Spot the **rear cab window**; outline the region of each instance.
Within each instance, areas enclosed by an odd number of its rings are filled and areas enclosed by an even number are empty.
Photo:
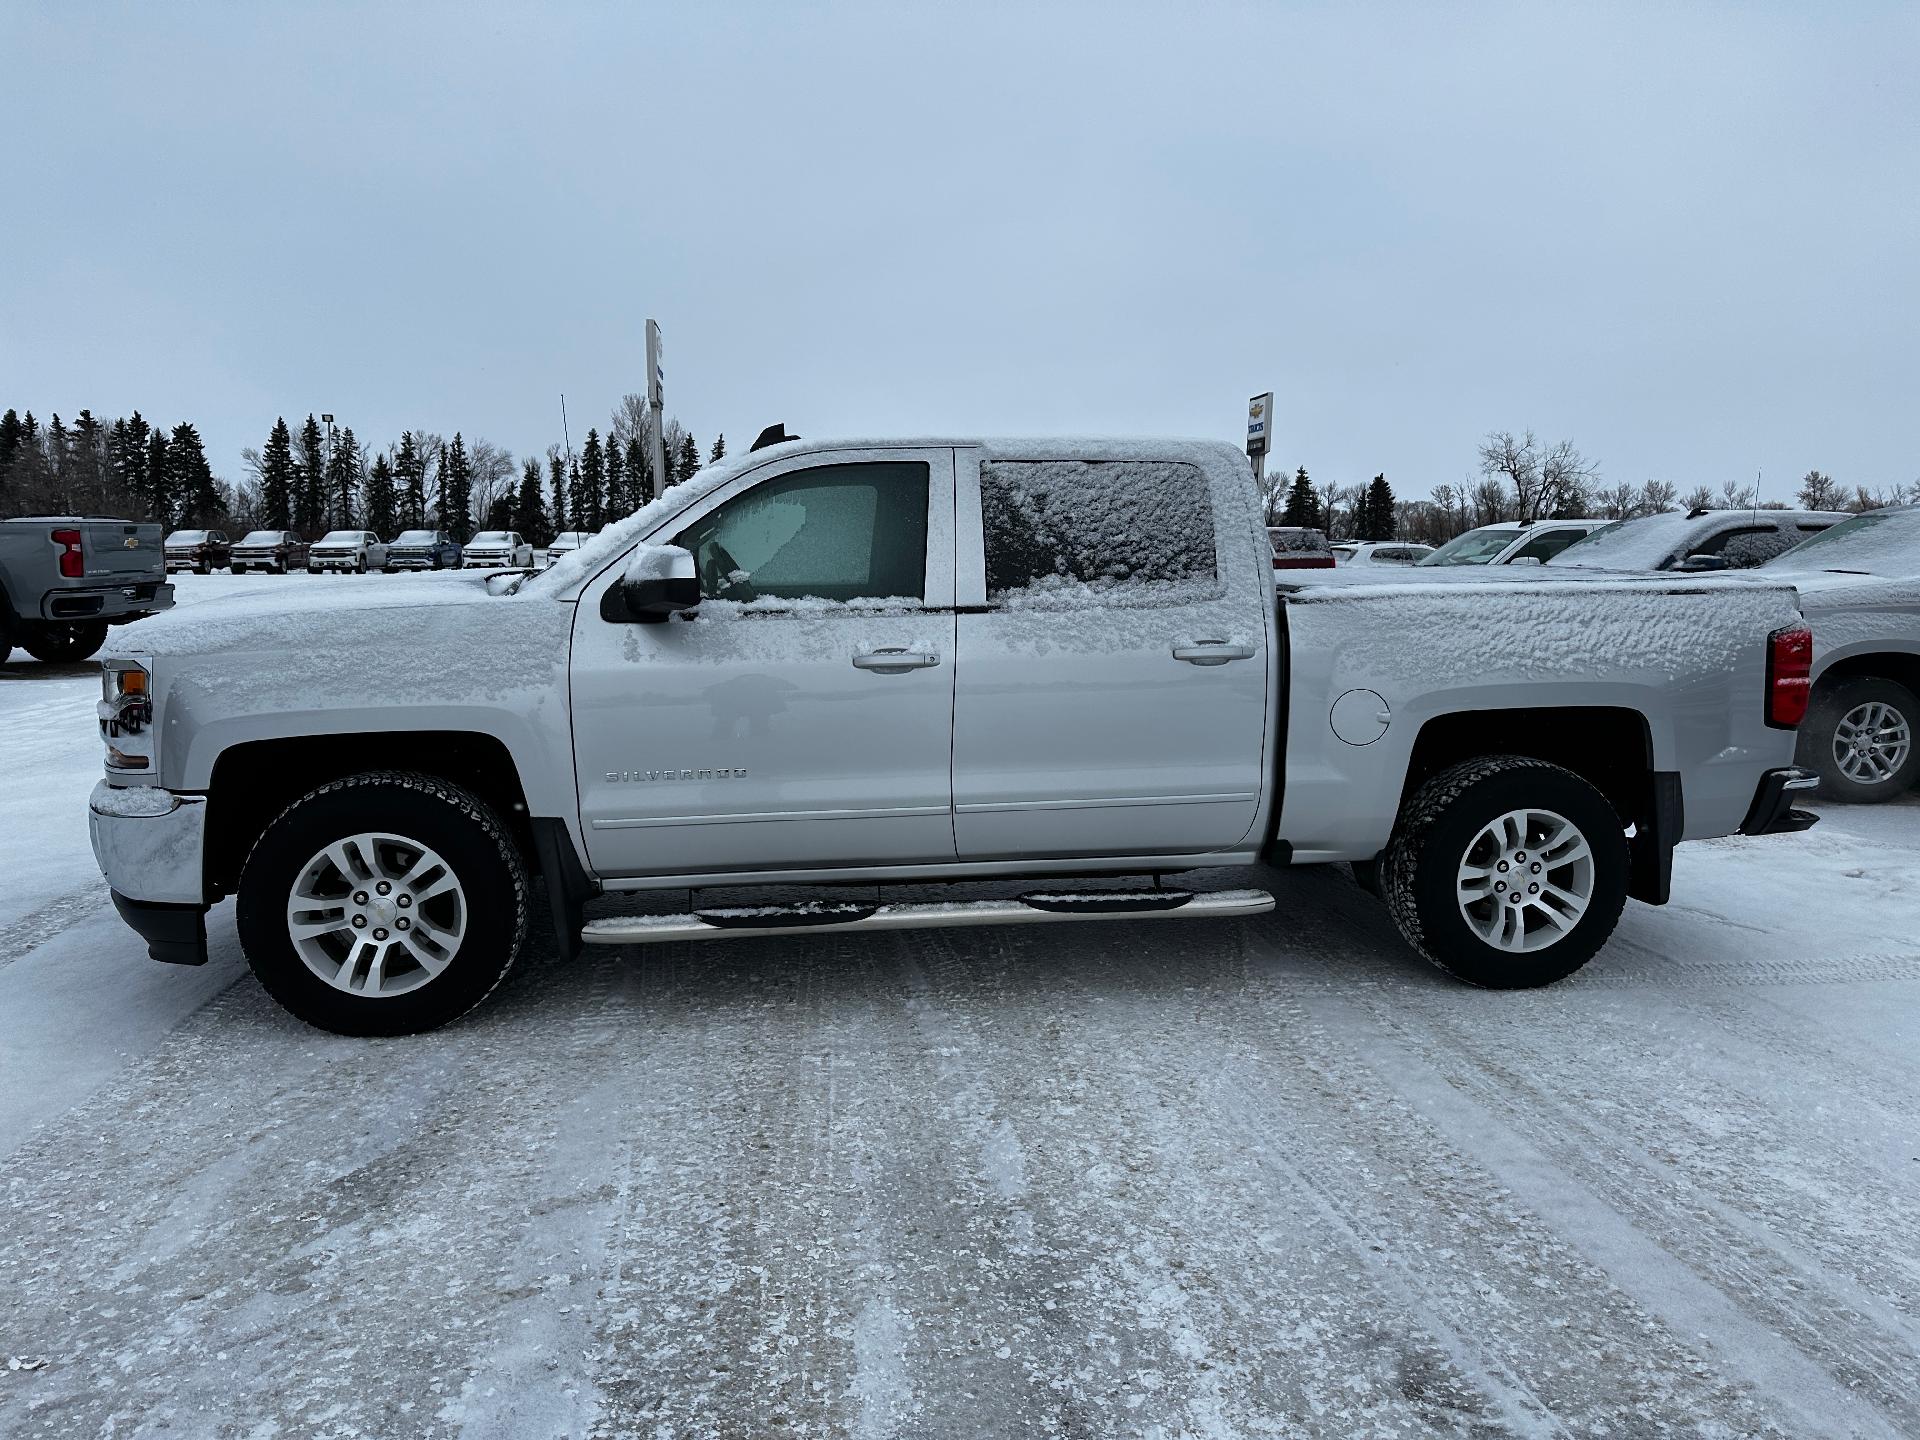
[[[1176,604],[1219,595],[1213,515],[1205,476],[1193,465],[1169,461],[1002,460],[983,463],[979,472],[987,603],[1006,608],[1081,604],[1132,605]]]

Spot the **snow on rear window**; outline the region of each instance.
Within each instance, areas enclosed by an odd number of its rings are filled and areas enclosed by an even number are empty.
[[[1863,513],[1831,528],[1766,564],[1769,571],[1857,571],[1889,578],[1920,577],[1920,507]]]
[[[1001,460],[982,464],[980,481],[988,599],[1017,607],[1035,603],[1167,603],[1217,591],[1214,526],[1206,479],[1192,464],[1152,460]]]

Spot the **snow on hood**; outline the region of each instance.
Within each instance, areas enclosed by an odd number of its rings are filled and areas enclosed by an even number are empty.
[[[263,640],[292,649],[319,643],[351,617],[399,609],[431,612],[464,605],[492,603],[482,572],[452,571],[406,578],[388,575],[336,577],[304,584],[298,580],[176,608],[131,624],[117,633],[113,647],[119,653],[178,655],[248,647]],[[382,612],[378,624],[433,627],[428,619],[401,621]]]

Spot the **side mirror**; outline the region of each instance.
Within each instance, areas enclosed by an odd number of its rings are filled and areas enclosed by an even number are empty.
[[[610,601],[617,595],[624,614],[615,618],[646,623],[663,621],[672,615],[696,612],[701,598],[693,555],[679,546],[640,545],[633,553],[619,581],[606,594]]]
[[[1728,568],[1725,556],[1701,553],[1688,556],[1673,568],[1679,571],[1688,572],[1700,572],[1721,571]]]
[[[1516,567],[1525,566],[1540,566],[1545,562],[1538,556],[1518,556],[1507,563]]]

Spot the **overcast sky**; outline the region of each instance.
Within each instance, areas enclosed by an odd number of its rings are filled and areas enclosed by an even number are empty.
[[[1344,484],[1384,470],[1403,495],[1469,474],[1480,434],[1499,426],[1573,438],[1612,480],[1750,481],[1781,497],[1809,466],[1870,486],[1920,478],[1920,7],[1823,4],[1623,7],[1251,6],[600,6],[41,5],[8,0],[0,14],[7,200],[0,207],[0,407],[196,421],[218,472],[235,478],[276,417],[328,410],[380,446],[415,425],[538,453],[558,438],[564,390],[576,444],[643,375],[643,319],[657,316],[667,337],[668,405],[707,446],[717,429],[737,448],[775,419],[800,434],[1109,433],[1243,437],[1246,396],[1277,391],[1276,458]]]

